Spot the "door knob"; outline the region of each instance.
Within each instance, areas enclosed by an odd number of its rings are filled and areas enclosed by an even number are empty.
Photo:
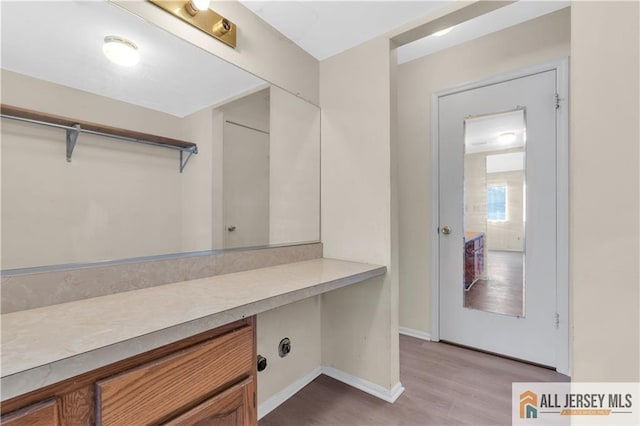
[[[451,229],[450,227],[445,225],[446,226],[442,227],[442,233],[445,235],[449,235],[451,233]]]
[[[230,226],[226,229],[230,232],[232,232],[236,230],[236,226],[234,225]]]

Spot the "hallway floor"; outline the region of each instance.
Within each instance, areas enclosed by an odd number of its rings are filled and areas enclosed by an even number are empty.
[[[511,382],[524,382],[569,381],[568,377],[547,369],[442,343],[429,342],[400,335],[400,355],[401,381],[406,390],[393,405],[326,376],[321,375],[290,399],[259,421],[260,426],[299,426],[308,425],[325,426],[420,425],[511,425]]]

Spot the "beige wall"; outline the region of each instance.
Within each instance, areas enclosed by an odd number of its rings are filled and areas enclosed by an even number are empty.
[[[178,152],[86,134],[79,135],[71,164],[65,161],[65,131],[7,120],[2,122],[2,268],[7,269],[78,262],[86,262],[211,249],[211,122],[208,111],[201,111],[183,119],[7,71],[2,71],[2,102],[8,104],[75,118],[194,142],[198,144],[199,154],[192,158],[184,173],[179,173]]]
[[[140,1],[112,0],[116,4],[130,11],[227,61],[265,80],[318,105],[318,76],[319,70],[318,61],[280,33],[267,24],[236,0],[216,1],[211,8],[236,24],[238,28],[237,47],[233,49],[197,29],[183,22],[148,2]]]
[[[273,310],[259,314],[257,320],[257,352],[267,358],[267,369],[258,373],[258,403],[262,404],[270,397],[281,391],[295,381],[317,369],[321,364],[321,302],[319,296],[310,298]],[[278,344],[285,336],[291,340],[291,352],[284,358],[278,357]]]
[[[320,62],[320,96],[322,112],[322,238],[324,245],[324,256],[391,266],[392,255],[391,236],[391,108],[391,62],[389,39],[379,38]],[[397,285],[391,269],[387,275],[323,295],[322,302],[322,360],[324,364],[373,383],[389,390],[399,383],[398,333],[396,292]]]
[[[569,9],[560,11],[402,65],[398,66],[398,131],[399,135],[398,162],[400,261],[400,326],[431,334],[431,291],[429,283],[430,264],[431,212],[430,197],[431,157],[430,132],[431,96],[435,92],[535,64],[569,55],[570,25]]]
[[[572,7],[571,22],[571,40],[570,193],[570,271],[573,336],[573,379],[577,381],[640,381],[640,328],[639,307],[640,303],[639,248],[639,118],[640,6],[638,2],[575,2]]]
[[[279,244],[291,241],[318,241],[320,237],[319,233],[320,213],[320,111],[318,107],[293,96],[277,87],[271,87],[270,107],[272,112],[270,116],[271,141],[270,146],[270,203],[269,207],[270,233],[269,240],[270,244]]]

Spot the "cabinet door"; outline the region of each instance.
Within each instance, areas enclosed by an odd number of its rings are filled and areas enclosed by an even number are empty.
[[[198,405],[192,409],[168,422],[164,426],[247,426],[255,424],[253,419],[256,417],[253,414],[254,392],[253,379],[250,377]]]
[[[4,426],[47,426],[58,425],[58,413],[56,400],[52,399],[41,403],[36,404],[6,415],[1,418],[1,424]]]

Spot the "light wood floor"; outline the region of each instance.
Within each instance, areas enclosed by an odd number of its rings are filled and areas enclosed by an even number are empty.
[[[464,298],[465,307],[491,312],[516,316],[523,316],[523,252],[514,252],[490,250],[487,254],[487,280],[479,280],[465,293]]]
[[[397,425],[415,426],[440,425],[511,425],[511,382],[524,382],[568,381],[568,377],[550,370],[442,343],[428,342],[400,335],[400,367],[401,381],[406,390],[395,403],[391,404],[323,375],[317,378],[294,396],[262,419],[258,426],[297,426],[312,425],[316,426]]]

